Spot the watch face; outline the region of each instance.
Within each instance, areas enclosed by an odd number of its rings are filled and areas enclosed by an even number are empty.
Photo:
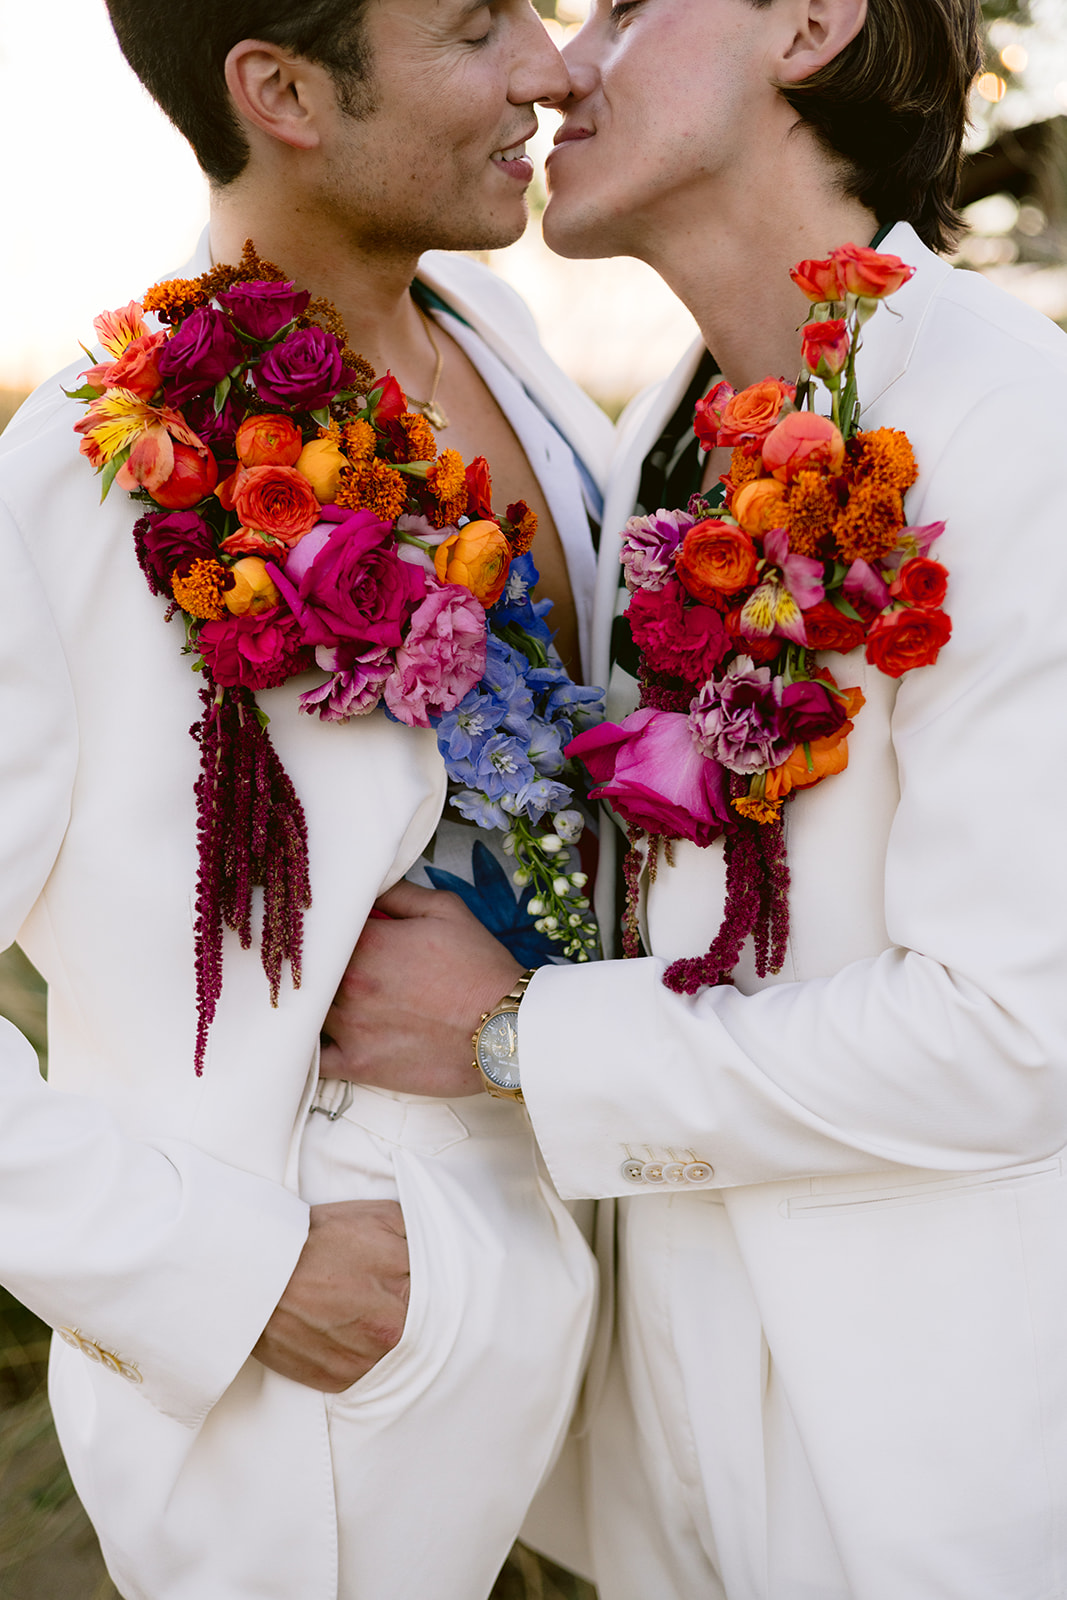
[[[498,1087],[505,1089],[518,1089],[520,1082],[518,1059],[518,1039],[516,1023],[517,1010],[510,1010],[489,1018],[483,1025],[478,1038],[476,1053],[479,1066],[489,1080]]]

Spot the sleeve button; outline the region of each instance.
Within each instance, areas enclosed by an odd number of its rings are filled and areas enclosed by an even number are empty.
[[[641,1162],[631,1159],[624,1162],[621,1167],[621,1174],[628,1182],[639,1183],[643,1181],[644,1166]]]
[[[664,1167],[662,1163],[654,1162],[650,1162],[645,1164],[642,1170],[644,1181],[649,1183],[658,1184],[664,1182]]]
[[[713,1175],[713,1169],[710,1164],[700,1161],[696,1161],[687,1165],[684,1169],[684,1176],[686,1183],[701,1184],[707,1182]]]

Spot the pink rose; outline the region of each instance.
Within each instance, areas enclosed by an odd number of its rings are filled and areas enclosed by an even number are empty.
[[[485,610],[467,589],[429,579],[425,598],[411,617],[411,625],[396,655],[395,669],[384,685],[384,698],[389,709],[397,719],[411,726],[430,727],[430,720],[454,709],[483,676],[487,665]]]
[[[844,443],[841,433],[830,419],[809,411],[795,411],[785,416],[763,440],[762,457],[764,467],[779,481],[789,483],[802,468],[823,467],[832,475],[841,471],[845,455]]]
[[[349,640],[362,648],[399,646],[411,613],[423,598],[426,580],[419,569],[397,558],[391,523],[380,521],[371,511],[323,506],[319,523],[298,542],[287,557],[283,574],[271,574],[296,614],[309,644],[331,646]]]
[[[623,820],[652,834],[688,839],[704,848],[730,823],[723,769],[697,750],[685,715],[644,708],[630,715],[619,724],[604,723],[583,733],[569,743],[564,754],[582,760],[597,785],[590,792],[592,797],[606,799]]]

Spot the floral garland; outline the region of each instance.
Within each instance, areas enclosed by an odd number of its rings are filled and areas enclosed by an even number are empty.
[[[848,735],[865,700],[859,688],[841,688],[814,653],[847,653],[863,643],[867,660],[891,678],[934,661],[952,629],[942,606],[949,574],[928,552],[945,525],[907,526],[902,501],[918,473],[907,435],[889,428],[861,432],[855,366],[862,326],[914,271],[895,256],[847,244],[824,261],[801,261],[790,273],[811,304],[802,333],[802,376],[797,386],[770,378],[737,392],[721,381],[696,405],[695,430],[703,449],[732,448],[721,506],[698,494],[685,509],[629,519],[620,554],[630,598],[626,614],[639,654],[640,709],[623,720],[581,733],[569,747],[629,829],[624,951],[638,955],[637,900],[646,840],[649,871],[654,876],[660,844],[686,838],[702,848],[724,835],[727,902],[719,932],[705,956],[680,958],[668,967],[664,982],[680,994],[729,980],[747,937],[753,936],[756,972],[780,971],[788,934],[788,873],[782,809],[788,798],[846,768]],[[815,382],[829,393],[831,416],[814,411]]]
[[[239,265],[157,285],[137,301],[94,321],[108,359],[90,368],[71,397],[88,405],[75,430],[107,493],[114,482],[148,507],[133,529],[137,556],[152,593],[170,600],[167,618],[182,615],[186,650],[205,679],[202,720],[191,731],[200,744],[195,952],[198,1019],[194,1064],[199,1075],[221,988],[224,925],[252,943],[252,889],[264,886],[261,958],[275,1005],[285,963],[299,987],[303,912],[311,904],[304,811],[270,741],[255,694],[318,667],[326,676],[299,694],[300,710],[339,723],[382,707],[393,720],[436,731],[455,810],[482,827],[500,829],[537,927],[569,958],[586,961],[597,940],[582,873],[567,870],[566,850],[583,829],[565,774],[564,746],[594,713],[601,691],[576,687],[558,659],[545,618],[550,605],[530,599],[538,574],[529,553],[537,518],[521,500],[495,516],[488,463],[438,448],[427,420],[410,410],[392,374],[379,377],[350,349],[335,307],[300,290],[247,242]]]

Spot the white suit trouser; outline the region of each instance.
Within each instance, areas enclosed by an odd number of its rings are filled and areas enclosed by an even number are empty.
[[[575,1224],[544,1176],[523,1110],[482,1095],[449,1102],[394,1096],[358,1087],[336,1121],[318,1112],[310,1115],[301,1155],[300,1192],[311,1203],[370,1198],[398,1198],[404,1213],[411,1261],[411,1296],[401,1342],[349,1390],[327,1400],[339,1544],[340,1600],[484,1600],[524,1518],[525,1511],[562,1442],[580,1379],[594,1297],[592,1258]],[[326,1089],[326,1103],[337,1105],[342,1084]]]

